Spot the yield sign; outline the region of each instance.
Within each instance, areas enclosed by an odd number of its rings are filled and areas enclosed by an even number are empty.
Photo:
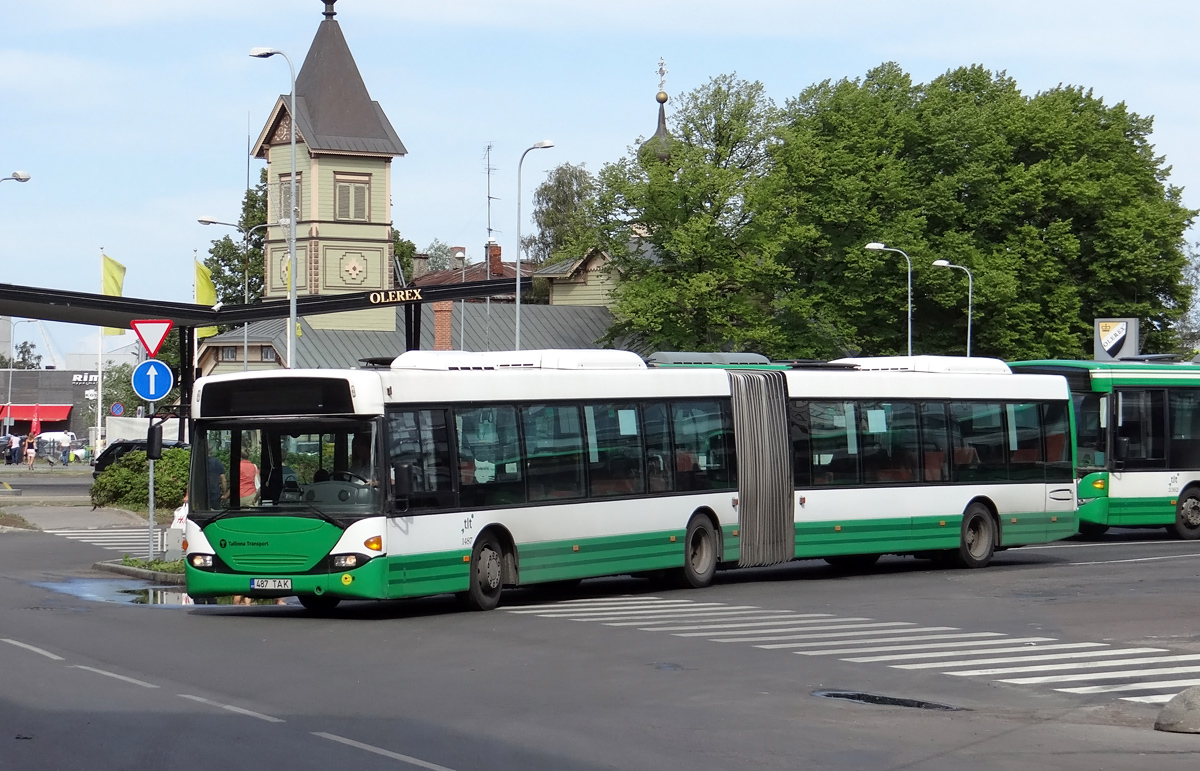
[[[131,326],[150,357],[155,357],[173,325],[172,320],[132,320]]]

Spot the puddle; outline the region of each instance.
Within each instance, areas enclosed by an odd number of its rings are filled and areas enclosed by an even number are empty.
[[[56,582],[32,582],[32,585],[81,599],[98,602],[169,607],[178,607],[204,604],[221,605],[247,604],[258,605],[274,605],[278,603],[274,599],[235,603],[232,597],[224,597],[208,600],[193,600],[180,586],[157,586],[145,581],[134,579],[104,579],[77,578]]]
[[[843,700],[864,704],[891,706],[941,711],[965,711],[964,708],[933,702],[859,692],[818,690],[811,694],[820,698],[827,698]]]

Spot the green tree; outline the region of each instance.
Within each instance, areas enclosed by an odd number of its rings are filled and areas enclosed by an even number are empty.
[[[1027,98],[1009,76],[976,66],[955,69],[918,86],[895,63],[871,69],[863,79],[819,83],[789,103],[781,143],[774,148],[775,170],[750,203],[759,213],[755,226],[790,273],[775,302],[786,344],[774,354],[823,357],[860,349],[864,354],[903,353],[906,335],[906,270],[901,255],[863,250],[865,243],[878,240],[905,250],[913,259],[915,348],[917,353],[961,353],[965,345],[966,280],[961,272],[930,266],[940,258],[974,271],[974,353],[1010,358],[1081,357],[1089,351],[1093,317],[1134,316],[1143,319],[1142,337],[1147,351],[1172,350],[1179,343],[1172,325],[1186,312],[1192,290],[1184,277],[1183,233],[1196,213],[1182,206],[1179,189],[1165,183],[1169,172],[1148,141],[1153,122],[1128,111],[1123,103],[1110,107],[1081,87],[1061,87]]]
[[[598,243],[594,217],[591,210],[596,196],[596,181],[583,164],[575,165],[564,163],[551,170],[544,181],[536,189],[533,196],[534,208],[532,217],[538,232],[522,239],[528,260],[535,265],[548,264],[581,257]]]
[[[14,357],[11,361],[7,356],[0,355],[0,368],[7,369],[41,369],[42,356],[35,353],[36,345],[27,341],[23,341],[15,346]]]
[[[669,155],[656,140],[601,170],[596,206],[597,229],[602,246],[612,254],[621,279],[614,291],[614,323],[608,339],[633,336],[645,347],[681,350],[762,349],[777,345],[772,303],[775,288],[783,277],[775,256],[765,249],[760,232],[750,227],[757,213],[748,205],[771,168],[770,148],[775,139],[780,114],[760,84],[737,79],[735,75],[721,75],[681,98],[673,116]]]
[[[431,272],[449,269],[451,266],[451,261],[453,250],[451,246],[435,238],[425,249],[423,253],[427,255],[429,259],[429,269]]]
[[[411,281],[412,273],[412,262],[413,258],[416,254],[416,246],[412,241],[402,237],[399,231],[392,229],[390,230],[393,249],[393,257],[399,260],[402,271],[406,281]]]
[[[251,233],[247,246],[240,233],[236,238],[226,235],[213,241],[204,263],[210,270],[219,301],[224,304],[241,304],[245,301],[243,283],[245,279],[250,303],[260,302],[264,291],[265,279],[263,251],[267,228],[262,228]],[[246,191],[243,198],[241,215],[236,223],[242,233],[267,222],[267,175],[265,168],[261,170],[259,182],[255,187]]]

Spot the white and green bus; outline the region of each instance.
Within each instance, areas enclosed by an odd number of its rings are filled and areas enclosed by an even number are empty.
[[[1010,366],[1018,372],[1065,376],[1072,393],[1076,422],[1076,445],[1080,528],[1083,535],[1100,536],[1111,526],[1134,527],[1164,527],[1174,536],[1188,540],[1200,538],[1200,367],[1189,363],[1109,362],[1051,360],[1014,362]]]
[[[825,558],[835,564],[869,565],[883,553],[915,554],[980,568],[996,550],[1075,534],[1070,397],[1063,378],[1013,374],[999,361],[914,359],[918,372],[860,371],[861,364],[773,369],[650,368],[635,354],[622,351],[538,351],[478,353],[416,351],[400,355],[387,369],[258,372],[203,378],[195,388],[193,452],[185,542],[187,590],[194,597],[296,595],[307,608],[328,609],[343,599],[384,599],[457,592],[475,609],[495,608],[503,587],[630,573],[673,577],[684,586],[707,586],[718,567],[768,565],[799,558]]]

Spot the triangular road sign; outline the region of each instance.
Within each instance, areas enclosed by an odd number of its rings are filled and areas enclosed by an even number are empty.
[[[151,358],[156,356],[173,325],[172,320],[134,320],[130,323],[138,338]]]

